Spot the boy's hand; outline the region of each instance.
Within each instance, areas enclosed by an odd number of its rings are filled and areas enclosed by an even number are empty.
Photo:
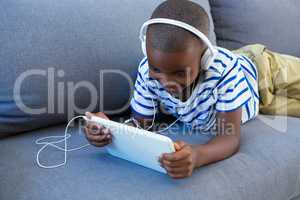
[[[102,147],[112,142],[112,135],[110,130],[98,124],[90,122],[88,122],[85,127],[84,129],[85,135],[90,144],[91,144],[97,147]],[[95,116],[100,117],[105,119],[109,119],[105,114],[100,112],[96,113],[94,113],[86,112],[85,115],[89,118],[94,115]]]
[[[161,156],[160,160],[159,160],[163,168],[164,167],[167,171],[168,175],[175,179],[188,177],[191,176],[193,171],[195,167],[195,152],[191,145],[188,144],[182,141],[178,141],[174,143],[174,144],[176,151],[177,152],[171,153],[166,153]]]

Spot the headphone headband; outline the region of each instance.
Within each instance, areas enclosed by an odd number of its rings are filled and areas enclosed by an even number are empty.
[[[152,24],[167,24],[176,26],[184,29],[192,33],[200,38],[207,46],[211,52],[211,54],[215,54],[215,50],[213,46],[207,37],[200,31],[194,27],[184,22],[176,20],[165,18],[155,18],[147,21],[143,24],[140,30],[140,38],[141,42],[145,42],[146,36],[146,31],[148,26]]]

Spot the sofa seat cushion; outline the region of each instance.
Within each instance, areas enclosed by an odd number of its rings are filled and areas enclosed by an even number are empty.
[[[36,152],[42,147],[34,144],[35,140],[44,136],[63,134],[64,126],[58,126],[34,131],[30,133],[7,138],[0,141],[0,178],[0,199],[33,200],[45,199],[43,200],[62,199],[68,200],[119,199],[166,199],[203,199],[210,200],[221,199],[225,200],[240,199],[249,200],[270,199],[275,200],[290,199],[300,194],[300,136],[298,128],[300,120],[295,118],[279,118],[279,121],[269,120],[264,115],[259,118],[245,124],[242,129],[241,150],[229,159],[197,169],[191,178],[180,180],[174,180],[165,175],[123,160],[110,156],[102,149],[90,146],[85,149],[68,153],[67,164],[62,167],[48,170],[39,168],[35,161]],[[192,143],[206,143],[211,136],[200,134],[184,134],[179,130],[165,133],[175,140],[182,139]],[[63,161],[63,153],[48,147],[41,155],[42,163],[54,164]],[[86,143],[84,136],[74,127],[71,131],[73,136],[69,143],[72,147]],[[280,127],[276,127],[276,123],[287,124],[287,130],[282,132]]]

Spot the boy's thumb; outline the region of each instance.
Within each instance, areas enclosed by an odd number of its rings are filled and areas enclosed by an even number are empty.
[[[91,118],[92,116],[93,115],[89,112],[85,112],[86,117]]]
[[[175,141],[174,146],[176,151],[180,150],[181,149],[180,145],[176,142]]]

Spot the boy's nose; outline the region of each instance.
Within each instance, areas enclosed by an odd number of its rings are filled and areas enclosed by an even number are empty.
[[[160,82],[160,83],[166,90],[171,91],[175,91],[176,89],[176,91],[180,88],[180,84],[178,84],[173,80],[169,77],[165,75],[159,75],[151,77],[153,78]]]
[[[164,75],[153,75],[152,78],[156,79],[158,81],[163,85],[167,84],[169,81],[168,77],[167,77]]]

